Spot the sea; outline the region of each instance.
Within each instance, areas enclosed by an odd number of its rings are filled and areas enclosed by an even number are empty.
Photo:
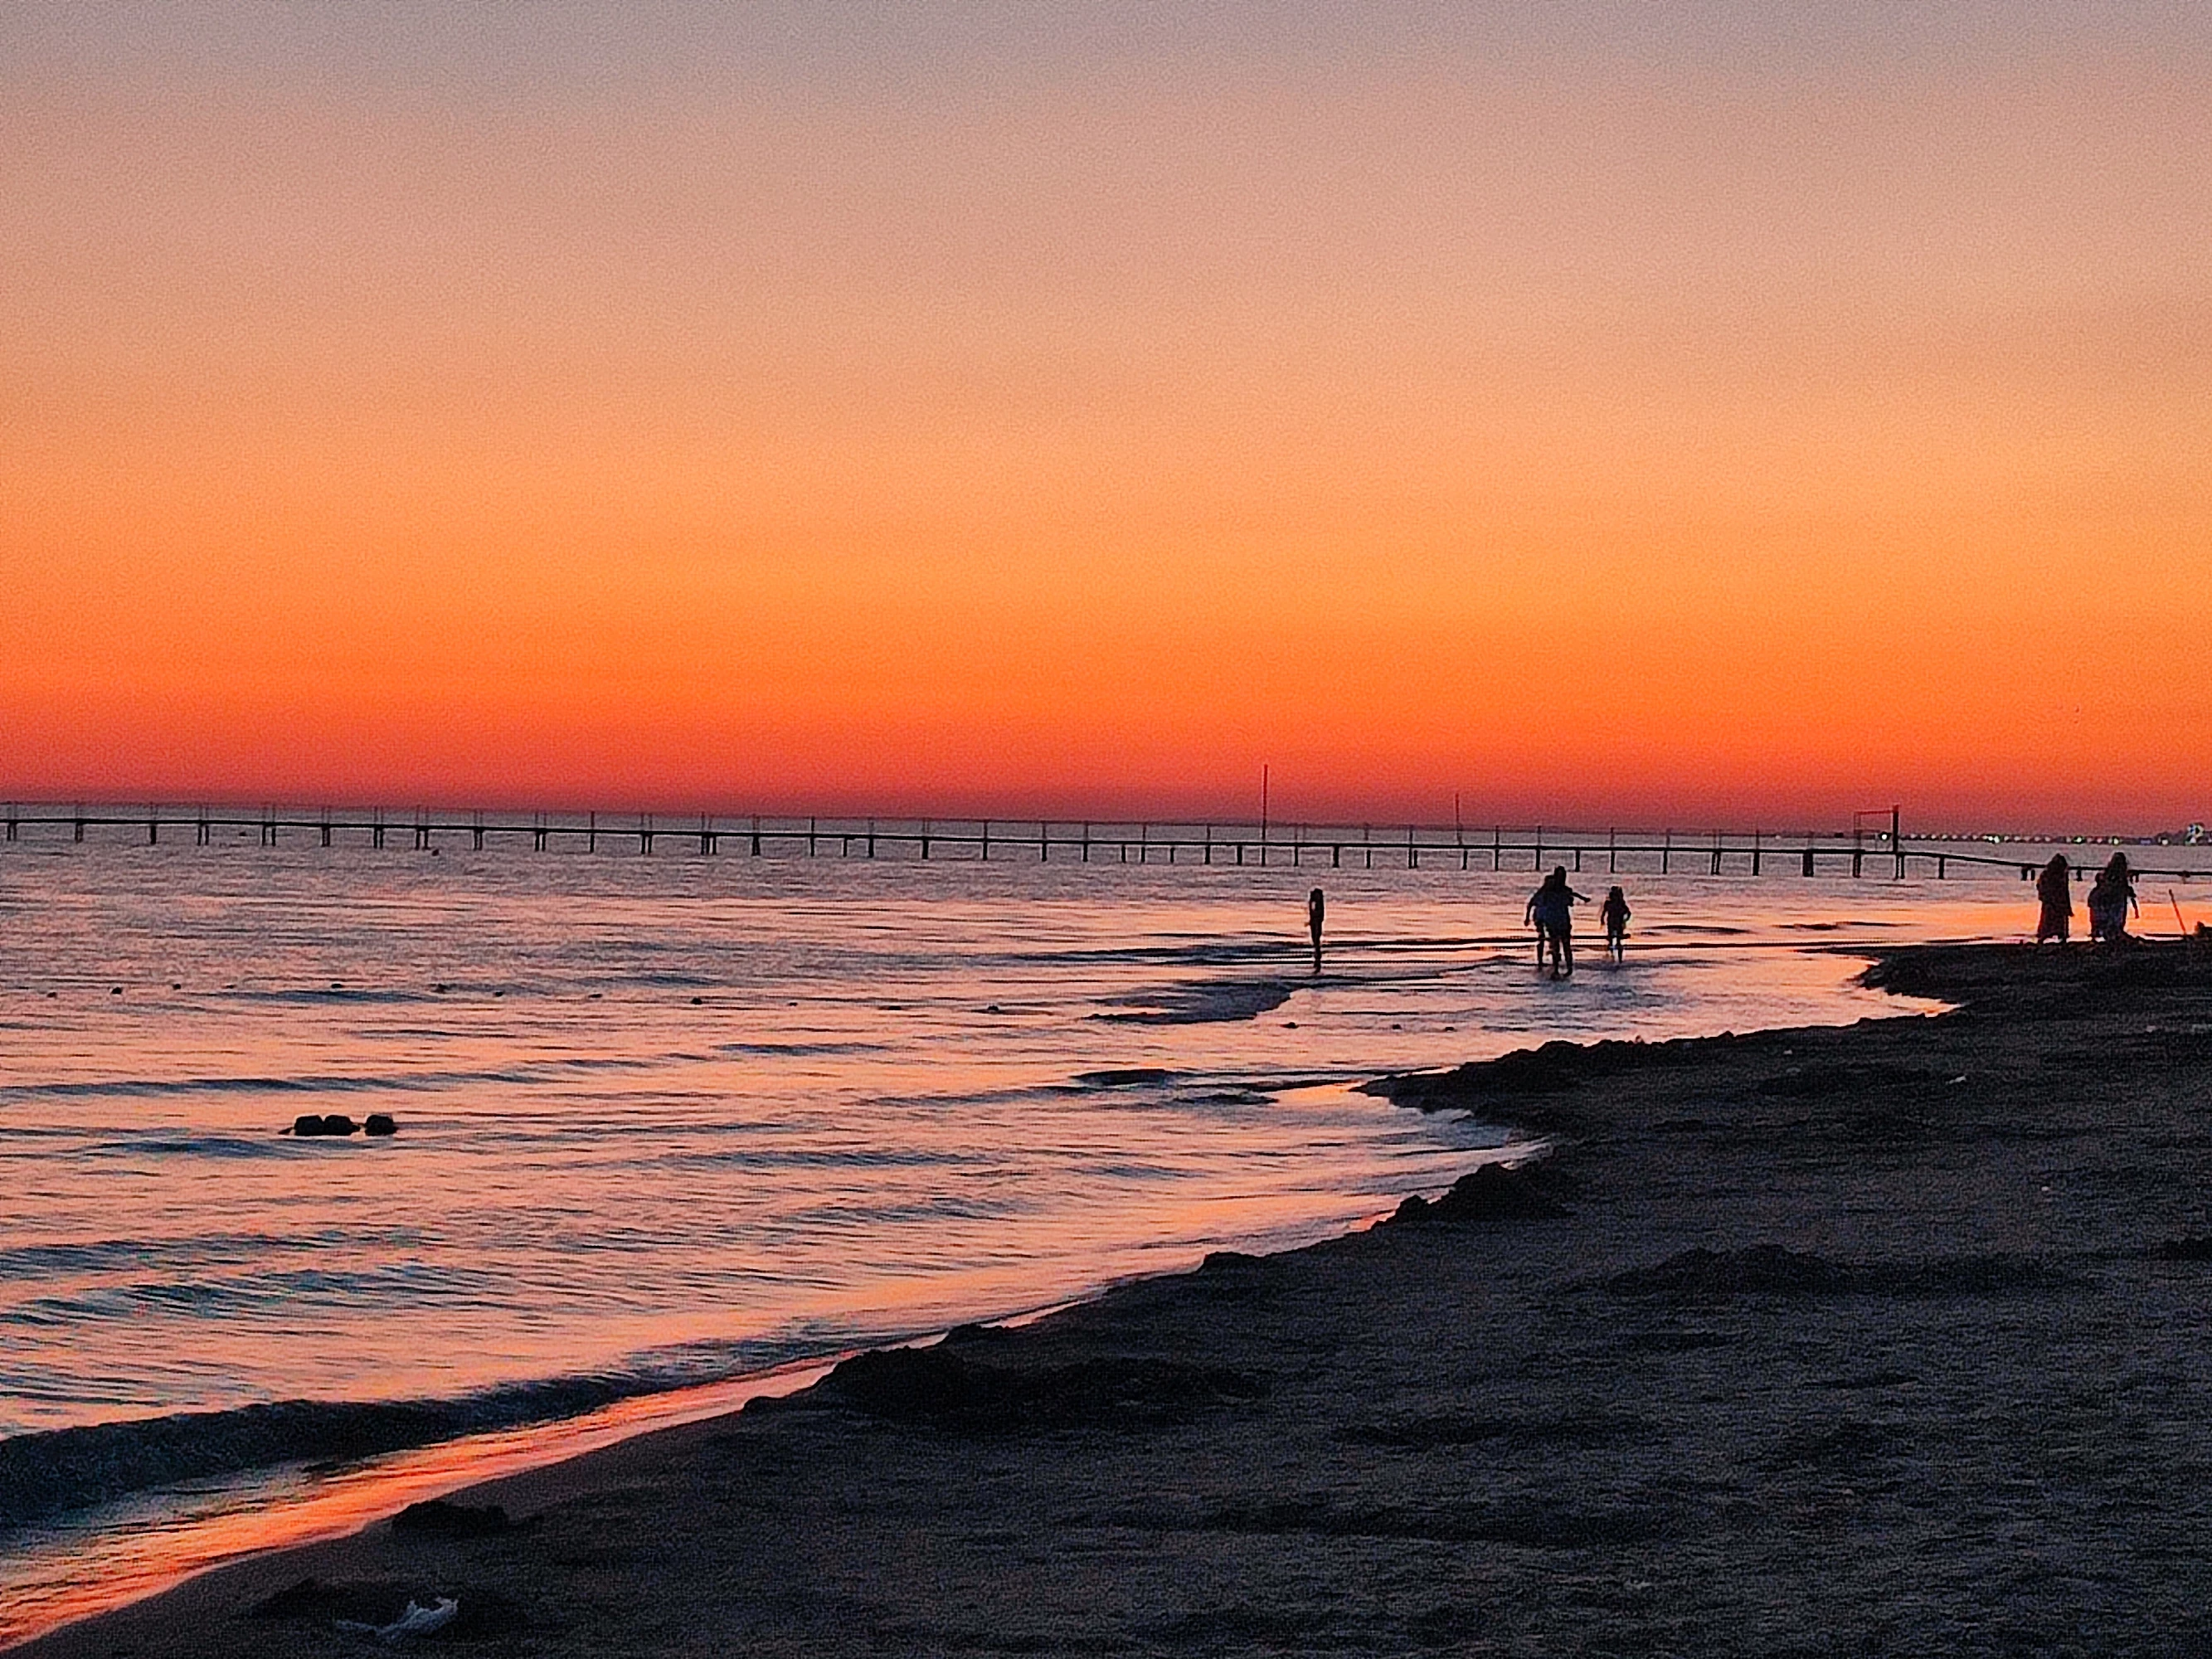
[[[2033,890],[2001,865],[1901,879],[1799,875],[1793,860],[1720,876],[1590,860],[1580,891],[1622,883],[1634,910],[1626,960],[1611,965],[1587,932],[1571,980],[1540,975],[1522,918],[1532,870],[1317,865],[1069,859],[850,856],[851,842],[746,853],[471,845],[140,842],[30,833],[0,854],[0,1646],[135,1598],[236,1554],[347,1531],[416,1498],[799,1385],[844,1352],[1063,1306],[1131,1277],[1190,1269],[1213,1250],[1280,1250],[1358,1228],[1488,1160],[1528,1154],[1509,1126],[1397,1108],[1359,1084],[1558,1039],[1664,1038],[1914,1012],[1856,981],[1869,952],[1908,940],[2020,938],[2034,926]],[[2212,919],[2212,904],[2145,884],[2144,932]],[[297,1118],[388,1116],[390,1135],[295,1136]],[[1310,888],[1327,892],[1325,956],[1314,973],[1304,921]],[[2212,872],[2203,849],[2156,848],[2161,862]]]

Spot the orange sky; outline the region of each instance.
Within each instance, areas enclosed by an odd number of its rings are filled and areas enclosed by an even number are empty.
[[[2212,815],[2212,56],[2114,39],[1893,53],[1568,51],[1539,39],[1497,53],[1222,52],[1068,45],[970,74],[908,42],[837,75],[715,43],[595,80],[590,43],[538,64],[531,42],[416,42],[396,61],[355,40],[125,53],[99,34],[0,46],[0,795],[1091,813],[1248,808],[1267,763],[1282,815],[1474,819],[1823,821],[1898,799],[1921,824],[2160,828]]]

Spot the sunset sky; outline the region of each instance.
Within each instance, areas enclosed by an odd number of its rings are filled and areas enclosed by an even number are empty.
[[[1960,5],[1126,3],[100,3],[0,7],[0,796],[1070,814],[1253,811],[1266,764],[1280,816],[1495,820],[1830,823],[1896,800],[1918,826],[2159,830],[2212,815],[2212,6],[2140,3]]]

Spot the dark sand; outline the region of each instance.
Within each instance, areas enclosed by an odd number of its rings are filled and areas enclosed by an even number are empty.
[[[433,1646],[490,1655],[1138,1652],[2192,1653],[2212,1644],[2212,957],[1990,947],[1905,952],[1875,970],[1895,988],[1960,1000],[1960,1013],[1666,1045],[1557,1048],[1395,1086],[1408,1103],[1466,1109],[1555,1137],[1557,1152],[1522,1177],[1485,1179],[1430,1212],[1306,1251],[1137,1285],[1017,1334],[966,1334],[931,1355],[874,1361],[787,1403],[652,1437],[473,1493],[523,1523],[474,1538],[368,1533],[228,1570],[25,1650],[40,1656],[374,1651],[327,1621],[436,1592],[459,1597],[465,1620]],[[289,1595],[289,1617],[250,1611],[310,1575],[327,1587]]]

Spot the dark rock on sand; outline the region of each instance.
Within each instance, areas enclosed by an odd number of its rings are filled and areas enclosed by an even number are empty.
[[[1234,1250],[1224,1249],[1209,1252],[1200,1262],[1199,1271],[1204,1273],[1220,1273],[1247,1270],[1260,1267],[1267,1258]]]
[[[1073,1425],[1129,1415],[1156,1416],[1260,1398],[1268,1392],[1265,1382],[1244,1371],[1158,1358],[1096,1358],[1024,1371],[972,1360],[940,1346],[872,1351],[842,1362],[812,1392],[822,1398],[890,1420],[986,1429],[1010,1429],[1034,1425]]]
[[[1680,1042],[1604,1041],[1583,1045],[1558,1039],[1532,1049],[1515,1050],[1493,1060],[1470,1063],[1441,1073],[1405,1074],[1367,1086],[1405,1104],[1425,1108],[1432,1103],[1462,1107],[1486,1101],[1516,1102],[1577,1090],[1589,1082],[1616,1076],[1631,1070],[1688,1058],[1691,1051]]]
[[[1269,1534],[1313,1534],[1322,1537],[1504,1544],[1534,1549],[1587,1549],[1645,1540],[1666,1529],[1668,1517],[1657,1505],[1594,1510],[1535,1500],[1506,1503],[1348,1505],[1316,1498],[1296,1498],[1250,1505],[1231,1505],[1179,1523],[1193,1530]]]
[[[1747,1294],[1795,1295],[1840,1291],[1847,1287],[1844,1273],[1819,1256],[1767,1243],[1735,1250],[1717,1251],[1700,1247],[1674,1255],[1655,1265],[1615,1273],[1602,1281],[1604,1288],[1620,1294],[1682,1301],[1712,1299]]]
[[[503,1505],[470,1505],[441,1498],[413,1503],[393,1517],[392,1525],[395,1532],[438,1537],[477,1537],[507,1532],[514,1527]]]
[[[276,1620],[347,1620],[380,1626],[391,1623],[403,1613],[410,1599],[421,1600],[428,1592],[403,1582],[392,1580],[327,1582],[308,1576],[258,1602],[249,1610],[249,1618]]]
[[[1459,1224],[1497,1221],[1550,1218],[1565,1215],[1567,1211],[1540,1190],[1537,1176],[1501,1164],[1489,1164],[1462,1177],[1444,1195],[1431,1202],[1415,1194],[1405,1199],[1388,1224],[1423,1223]]]
[[[1791,1068],[1759,1081],[1755,1091],[1762,1096],[1801,1098],[1820,1098],[1841,1095],[1862,1095],[1887,1089],[1942,1082],[1939,1075],[1923,1067],[1887,1062],[1820,1064]]]
[[[1465,1413],[1443,1413],[1354,1425],[1342,1431],[1345,1439],[1405,1451],[1431,1451],[1441,1448],[1485,1446],[1522,1449],[1548,1445],[1580,1449],[1649,1437],[1649,1425],[1626,1414],[1584,1409],[1564,1413],[1486,1414]]]
[[[1648,1267],[1626,1270],[1602,1280],[1603,1287],[1617,1293],[1680,1303],[1723,1299],[1741,1296],[1802,1296],[1832,1294],[1910,1296],[1972,1296],[2042,1288],[2065,1282],[2063,1276],[2039,1260],[1996,1253],[1864,1264],[1841,1264],[1777,1245],[1762,1244],[1734,1250],[1689,1249]]]

